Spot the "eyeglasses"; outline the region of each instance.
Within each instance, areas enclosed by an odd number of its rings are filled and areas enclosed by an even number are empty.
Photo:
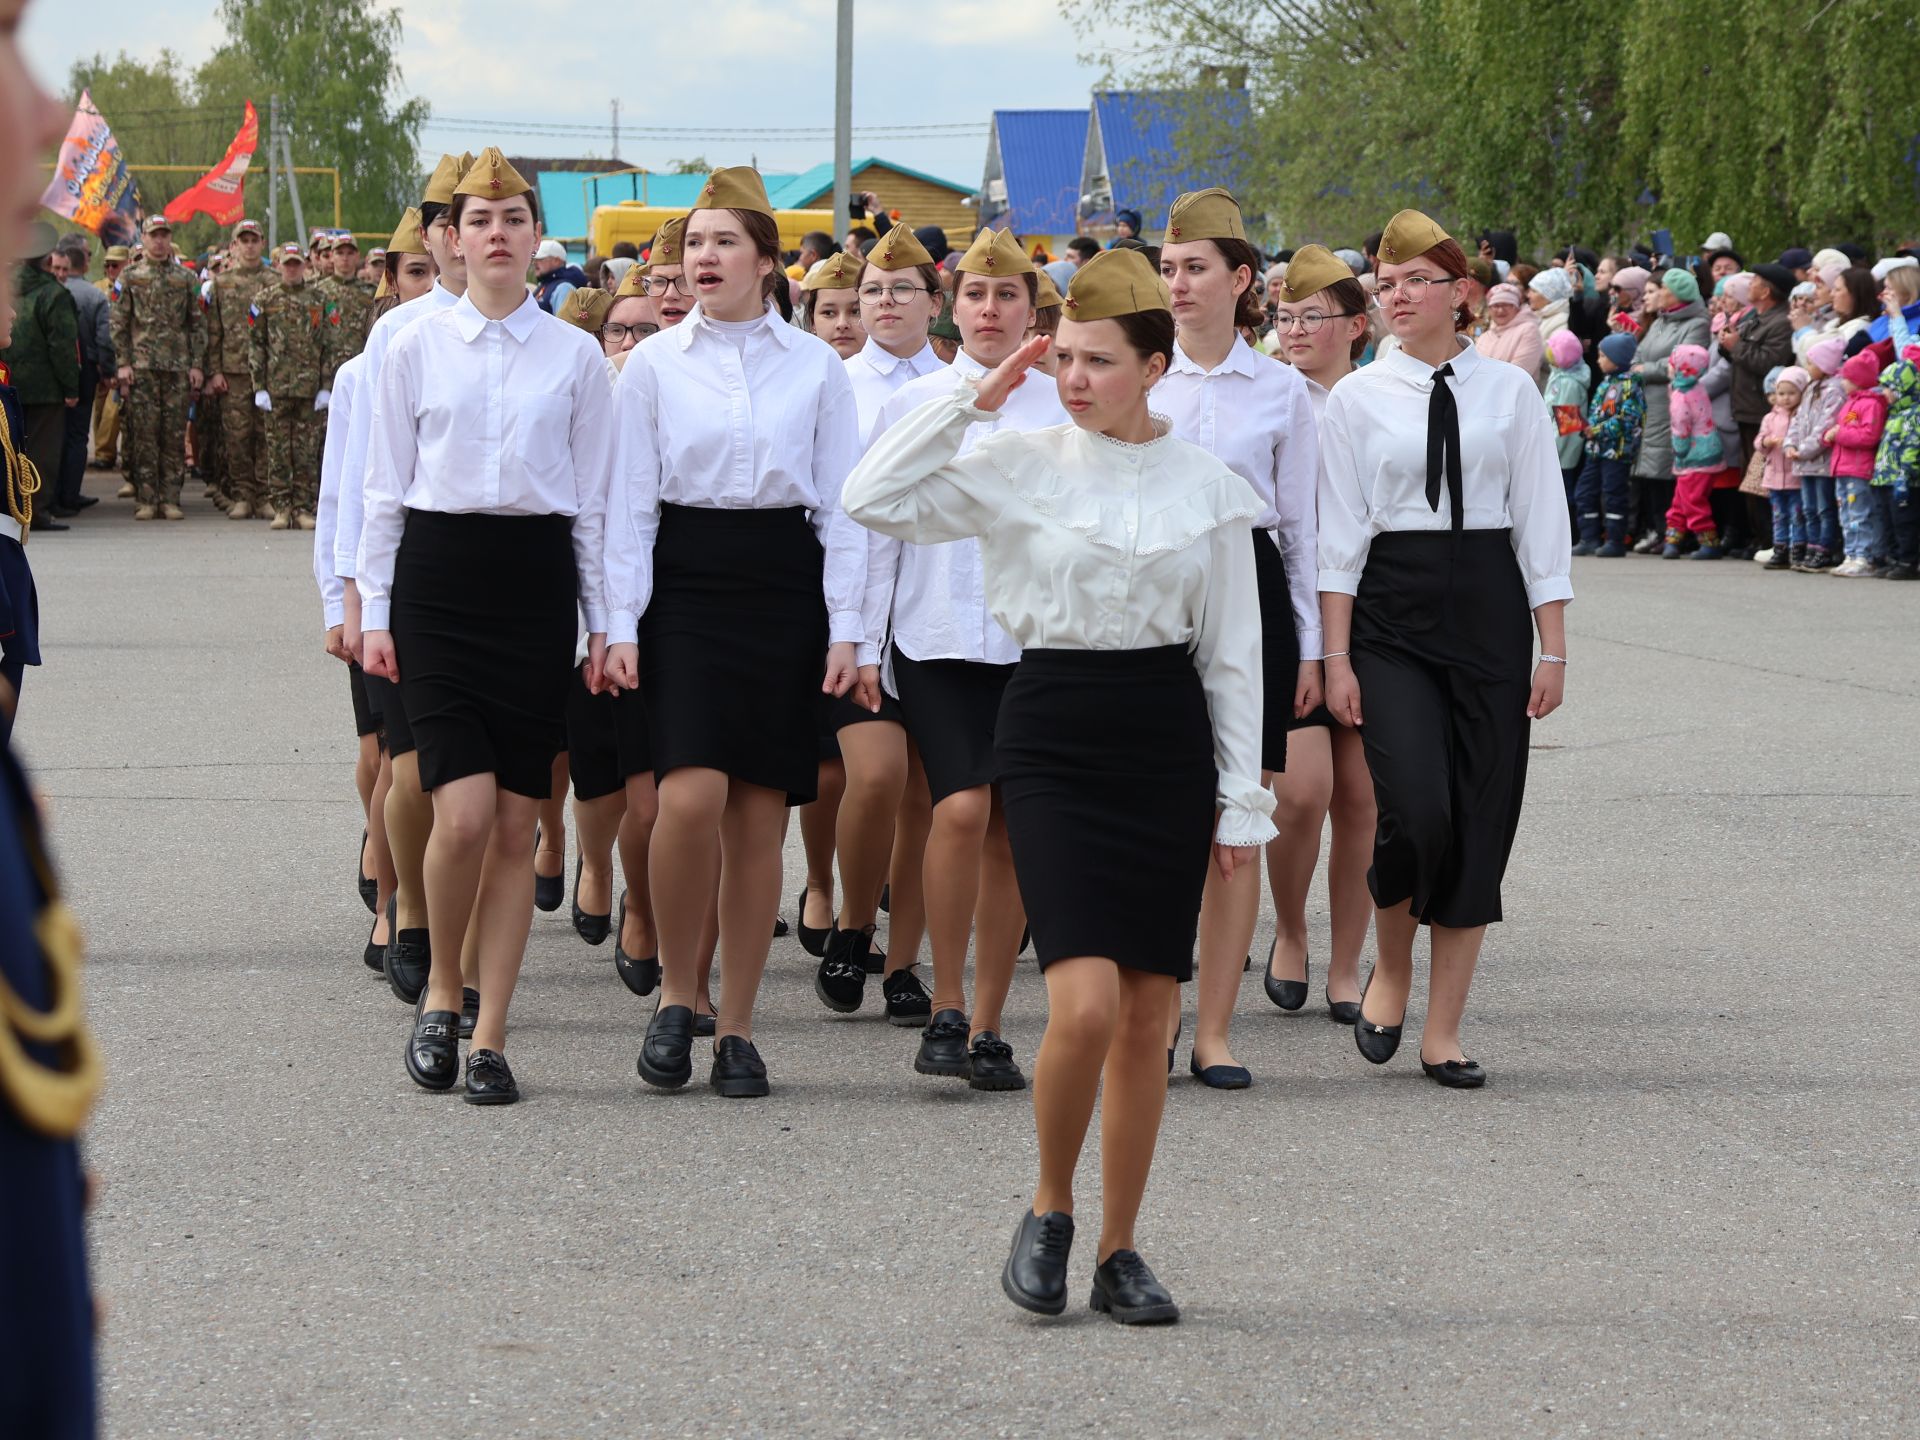
[[[692,292],[688,283],[684,276],[672,277],[649,275],[642,279],[641,286],[645,294],[652,297],[664,296],[671,290],[684,297],[690,297]]]
[[[863,285],[856,291],[862,303],[869,306],[879,306],[884,300],[891,299],[895,304],[903,306],[912,303],[915,296],[930,293],[927,288],[903,281],[887,285],[876,283]]]
[[[1358,312],[1322,312],[1314,309],[1293,314],[1275,314],[1274,327],[1285,332],[1298,328],[1301,332],[1311,335],[1318,332],[1329,319],[1340,318],[1350,318]]]
[[[656,323],[644,322],[629,325],[616,322],[610,322],[603,325],[599,333],[605,341],[615,345],[623,345],[630,336],[636,341],[657,332],[659,327]]]
[[[1423,301],[1431,286],[1454,284],[1452,277],[1411,276],[1401,281],[1380,281],[1376,287],[1376,296],[1383,306],[1397,293],[1403,293],[1411,303],[1418,304]]]

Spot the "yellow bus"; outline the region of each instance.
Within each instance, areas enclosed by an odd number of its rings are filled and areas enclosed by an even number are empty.
[[[592,213],[588,241],[590,250],[601,255],[611,254],[614,244],[629,240],[644,251],[664,221],[687,214],[686,209],[629,202],[596,206]],[[814,231],[835,234],[832,209],[778,210],[775,214],[782,249],[789,251],[798,250],[803,236]]]

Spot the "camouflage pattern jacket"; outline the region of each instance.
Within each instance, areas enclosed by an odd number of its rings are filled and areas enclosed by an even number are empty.
[[[120,365],[142,370],[180,373],[205,367],[206,323],[196,278],[173,260],[163,262],[147,257],[123,270],[115,291],[112,319],[112,344]]]
[[[315,284],[291,286],[279,282],[262,287],[249,311],[249,370],[255,390],[264,390],[274,397],[311,397],[322,389],[329,389],[338,360],[333,348],[334,329],[329,319],[329,304]]]

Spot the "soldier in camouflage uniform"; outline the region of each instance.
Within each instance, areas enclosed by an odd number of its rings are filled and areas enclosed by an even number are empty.
[[[207,308],[209,396],[216,396],[225,470],[218,483],[231,504],[227,512],[230,519],[265,518],[268,510],[262,479],[266,456],[266,414],[253,405],[250,311],[261,290],[276,279],[261,257],[262,233],[257,221],[243,219],[235,230],[226,268],[215,277]]]
[[[186,470],[184,444],[191,400],[202,384],[205,349],[205,319],[196,279],[173,259],[171,224],[161,215],[146,218],[144,256],[122,274],[112,312],[112,339],[119,366],[116,378],[125,392],[124,417],[128,461],[138,492],[137,520],[184,519],[179,501]]]
[[[371,325],[375,286],[359,278],[360,259],[357,244],[350,235],[334,238],[332,249],[332,271],[319,286],[335,307],[334,328],[334,352],[337,365],[360,353]]]
[[[298,245],[289,243],[279,251],[280,282],[262,287],[250,312],[250,357],[255,406],[266,414],[267,450],[266,492],[273,514],[271,529],[315,529],[321,432],[335,364],[332,352],[334,329],[328,317],[330,305],[305,278],[305,263]]]

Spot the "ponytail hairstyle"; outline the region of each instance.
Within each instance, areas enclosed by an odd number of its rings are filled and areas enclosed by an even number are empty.
[[[1210,237],[1208,241],[1222,257],[1230,271],[1243,267],[1249,270],[1251,278],[1248,287],[1237,297],[1233,322],[1236,329],[1251,327],[1257,331],[1266,323],[1262,279],[1264,268],[1259,254],[1248,241],[1230,237]]]

